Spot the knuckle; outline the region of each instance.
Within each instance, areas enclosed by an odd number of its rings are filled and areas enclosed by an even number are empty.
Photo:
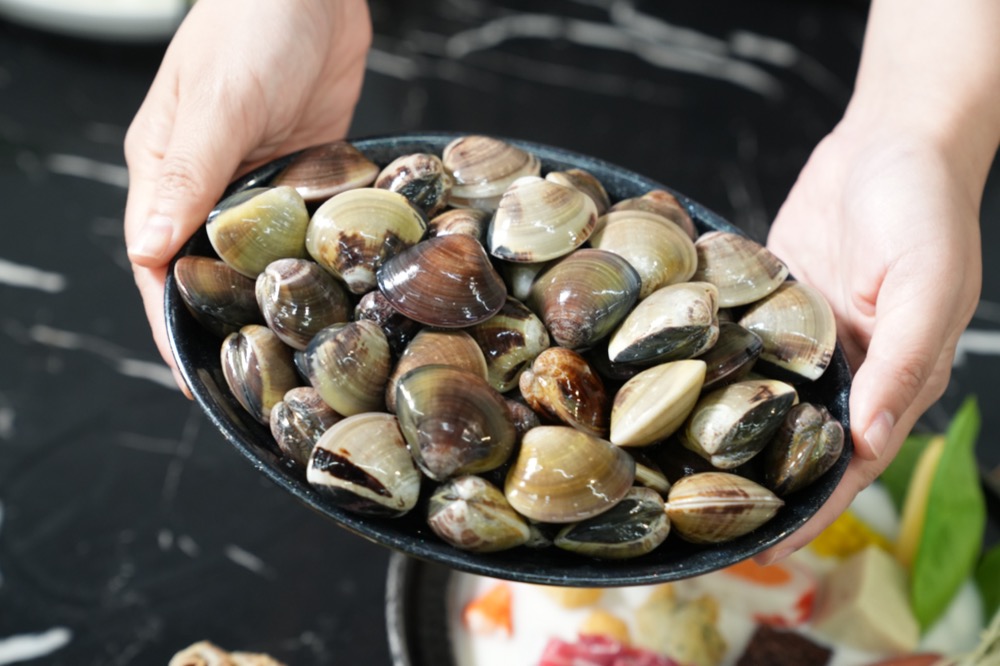
[[[192,160],[176,157],[168,157],[162,164],[158,180],[158,184],[161,197],[176,200],[182,200],[199,199],[205,189],[205,181],[200,170]]]

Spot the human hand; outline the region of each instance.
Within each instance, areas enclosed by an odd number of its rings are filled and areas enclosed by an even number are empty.
[[[856,453],[834,494],[813,518],[789,538],[756,557],[761,563],[781,559],[809,542],[847,508],[857,493],[875,480],[893,458],[916,420],[945,391],[958,339],[971,318],[979,297],[982,273],[979,228],[980,184],[967,181],[947,147],[886,121],[846,119],[816,148],[774,221],[767,244],[787,264],[795,277],[820,289],[831,304],[838,322],[838,335],[855,375],[850,397],[850,422]]]
[[[233,177],[276,156],[344,137],[360,92],[372,32],[365,0],[202,0],[194,5],[170,44],[156,76],[127,133],[124,150],[130,179],[125,218],[125,238],[133,271],[157,347],[182,390],[188,393],[173,361],[166,335],[163,310],[163,291],[168,262],[205,219]]]

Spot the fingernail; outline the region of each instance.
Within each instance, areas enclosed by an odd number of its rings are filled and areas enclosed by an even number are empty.
[[[777,550],[769,551],[759,554],[754,557],[755,562],[761,566],[767,566],[787,558],[794,552],[794,548],[782,548]]]
[[[878,414],[864,435],[864,439],[868,447],[876,460],[881,458],[887,446],[894,424],[894,419],[892,415],[886,411],[883,411]]]
[[[129,254],[154,259],[159,259],[163,257],[172,239],[173,231],[173,224],[171,218],[161,215],[157,215],[150,218],[140,232],[139,239],[135,246],[129,249]]]

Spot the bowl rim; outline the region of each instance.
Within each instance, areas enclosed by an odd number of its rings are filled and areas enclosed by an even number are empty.
[[[197,403],[229,443],[260,472],[309,507],[354,534],[395,551],[460,570],[496,578],[551,585],[600,587],[651,584],[695,576],[746,559],[781,541],[803,525],[830,496],[846,469],[853,452],[849,423],[850,370],[839,341],[831,364],[820,379],[807,385],[819,394],[832,387],[828,400],[821,401],[845,427],[845,447],[840,459],[820,480],[795,494],[796,502],[788,502],[770,522],[747,535],[711,548],[696,547],[670,539],[650,554],[628,560],[597,560],[563,552],[555,556],[523,547],[492,554],[476,554],[456,549],[410,518],[383,519],[367,517],[340,509],[308,484],[292,462],[281,456],[268,429],[242,410],[221,381],[216,347],[214,364],[199,343],[215,337],[197,324],[181,299],[172,270],[178,259],[189,254],[214,255],[202,225],[171,261],[165,282],[164,310],[170,348],[182,376]],[[745,232],[696,201],[660,182],[604,160],[540,143],[489,134],[535,154],[542,162],[543,172],[574,165],[596,174],[610,193],[631,192],[630,197],[655,188],[673,193],[687,210],[700,231],[719,229],[747,236]],[[404,152],[439,152],[449,141],[471,133],[453,132],[415,132],[346,140],[382,166]],[[231,183],[223,196],[248,188],[265,185],[302,151],[298,151],[271,161]]]

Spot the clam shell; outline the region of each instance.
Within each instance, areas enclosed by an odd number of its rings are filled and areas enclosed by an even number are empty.
[[[711,347],[718,338],[717,291],[716,286],[702,282],[690,282],[666,286],[652,293],[631,311],[611,337],[608,346],[609,359],[614,362],[642,363],[663,362],[694,357]]]
[[[257,302],[268,325],[283,342],[296,349],[303,350],[318,331],[329,325],[347,321],[350,317],[351,310],[347,292],[341,283],[315,263],[305,259],[280,259],[270,264],[257,278],[255,289]]]
[[[305,240],[309,219],[305,203],[295,189],[287,187],[251,188],[232,195],[221,201],[209,215],[206,224],[206,231],[212,246],[220,258],[236,271],[248,277],[256,278],[273,260],[306,257]]]
[[[780,286],[788,276],[788,267],[762,245],[742,235],[720,231],[713,231],[700,236],[695,243],[698,265],[693,280],[713,283],[719,289],[719,307],[730,307],[752,303],[768,295]]]
[[[197,256],[184,256],[177,260],[173,269],[178,290],[185,305],[199,323],[222,338],[237,331],[244,325],[265,323],[257,304],[254,291],[254,281],[234,270],[221,260]]]
[[[669,220],[681,228],[691,240],[697,239],[698,234],[694,224],[686,209],[675,196],[664,190],[652,190],[639,197],[631,198],[622,200],[610,207],[609,211],[640,210],[657,214]]]
[[[475,208],[491,211],[496,209],[501,196],[511,183],[523,176],[538,176],[540,172],[540,161],[530,153],[498,139],[479,135],[470,135],[455,139],[444,148],[441,159],[454,182],[448,200],[453,206]]]
[[[572,168],[565,171],[558,171],[550,172],[545,176],[545,180],[561,185],[573,188],[587,195],[594,202],[598,215],[603,215],[610,206],[609,196],[601,182],[588,171],[577,168]]]
[[[542,321],[525,305],[508,297],[503,307],[492,317],[467,329],[484,354],[487,370],[487,378],[491,386],[503,394],[517,386],[521,374],[537,356],[550,346],[550,337]]]
[[[291,163],[274,177],[272,184],[276,186],[281,185],[294,187],[305,201],[312,203],[322,202],[341,192],[371,185],[379,172],[378,166],[362,154],[357,148],[345,141],[337,141],[305,149],[298,154]]]
[[[330,407],[340,414],[348,416],[382,409],[384,390],[389,375],[391,358],[388,343],[384,334],[377,324],[368,320],[360,320],[352,322],[335,324],[320,331],[313,339],[303,353],[305,371],[310,383]]]
[[[571,349],[584,349],[591,346],[611,332],[628,314],[637,300],[641,284],[638,273],[620,256],[608,251],[593,249],[581,249],[554,263],[537,276],[531,288],[526,304],[542,319],[556,344]]]
[[[764,448],[780,426],[786,414],[798,400],[794,387],[778,380],[762,379],[738,382],[704,395],[695,406],[686,423],[682,440],[685,446],[708,460],[718,469],[731,469],[746,462]]]
[[[787,282],[766,298],[750,307],[740,320],[740,324],[760,337],[764,345],[758,362],[769,364],[788,374],[791,381],[816,380],[821,376],[831,362],[836,345],[836,321],[831,307],[821,293],[813,287],[800,282]]]
[[[433,531],[445,541],[460,549],[480,553],[496,552],[525,544],[532,535],[527,522],[513,510],[500,490],[480,477],[468,475],[453,479],[439,487],[429,498],[428,523]]]
[[[445,328],[457,328],[472,325],[484,321],[500,310],[506,299],[506,288],[481,245],[470,236],[457,234],[430,238],[389,259],[378,273],[378,285],[387,300],[403,315],[424,324]]]
[[[306,247],[310,256],[322,266],[344,282],[352,293],[360,295],[375,288],[377,271],[386,260],[418,242],[426,233],[426,223],[423,217],[401,194],[378,188],[361,188],[340,193],[329,199],[317,209],[309,223],[306,238]]]
[[[615,395],[611,413],[610,441],[621,446],[644,446],[663,440],[679,429],[696,404],[705,376],[706,364],[699,360],[683,360],[655,366],[645,370],[626,382]]]
[[[662,496],[666,497],[671,487],[671,483],[665,474],[654,464],[645,464],[636,460],[636,467],[635,484],[648,488],[656,492]]]
[[[328,429],[315,445],[308,463],[306,477],[308,483],[331,498],[338,505],[350,511],[369,515],[393,517],[403,515],[415,506],[419,495],[421,478],[407,449],[395,417],[389,414],[373,412],[354,415],[344,419]]]
[[[509,398],[505,398],[508,407],[519,439],[530,429],[542,425],[537,413],[526,404],[518,399]]]
[[[268,327],[257,325],[248,325],[226,337],[222,344],[221,353],[222,373],[229,388],[236,399],[254,418],[262,423],[268,423],[273,406],[280,401],[287,392],[299,384],[292,357],[292,352]]]
[[[772,518],[783,505],[783,501],[767,489],[746,478],[723,472],[704,472],[685,477],[675,482],[669,493],[665,511],[671,522],[672,530],[688,541],[701,544],[721,543],[749,533]]]
[[[509,295],[519,301],[524,302],[528,300],[531,288],[537,276],[554,262],[536,262],[530,263],[501,261],[497,260],[498,270],[502,276],[508,288]]]
[[[784,496],[809,485],[830,469],[839,458],[843,450],[845,439],[843,426],[822,406],[805,403],[801,403],[791,408],[775,436],[761,455],[764,465],[764,483],[778,495]]]
[[[428,223],[428,236],[431,237],[448,235],[458,233],[471,236],[481,243],[485,243],[486,233],[491,216],[488,212],[476,209],[459,208],[445,211],[433,217]]]
[[[521,394],[527,403],[543,417],[561,422],[597,437],[606,437],[608,429],[608,397],[600,377],[594,373],[581,355],[571,350],[559,347],[551,347],[537,356],[530,367],[521,374],[519,385]]]
[[[660,287],[690,280],[695,273],[698,263],[695,245],[682,229],[659,215],[639,210],[619,210],[607,214],[600,218],[590,240],[591,247],[613,252],[623,257],[638,273],[641,279],[640,300],[645,298]]]
[[[539,426],[528,431],[522,439],[520,450],[505,482],[505,496],[516,511],[529,519],[549,523],[569,523],[587,519],[608,510],[624,497],[634,481],[635,461],[622,449],[604,440],[567,426]]]
[[[432,217],[444,209],[447,204],[449,192],[452,186],[451,176],[447,173],[440,158],[435,155],[426,153],[415,153],[396,158],[379,173],[374,183],[375,187],[399,193],[406,197],[414,206],[424,212],[427,217]]]
[[[418,333],[408,345],[393,368],[386,386],[385,400],[389,411],[395,413],[396,409],[396,388],[400,378],[414,368],[426,365],[447,365],[469,371],[478,376],[485,379],[488,373],[487,362],[482,351],[473,338],[463,330],[438,330],[424,329]]]
[[[325,431],[343,417],[332,410],[312,387],[296,387],[287,392],[281,401],[275,404],[271,411],[269,422],[271,432],[282,452],[292,460],[303,466],[307,464],[313,447]]]
[[[442,480],[458,475],[490,471],[507,461],[516,442],[517,434],[506,402],[482,377],[461,369],[443,365],[423,365],[403,375],[397,385],[396,404],[399,423],[412,455],[420,468],[431,479]]]
[[[549,260],[566,255],[581,245],[590,237],[597,220],[597,209],[590,197],[577,190],[533,176],[517,179],[503,194],[488,229],[488,247],[491,255],[504,260],[518,262],[536,262]]]
[[[376,289],[363,295],[356,306],[354,312],[354,319],[368,319],[378,324],[385,334],[394,355],[398,355],[402,353],[407,345],[423,327],[420,323],[406,317],[396,310],[380,291]]]
[[[763,343],[756,334],[732,322],[720,321],[718,341],[709,349],[697,357],[706,363],[707,368],[705,380],[702,390],[708,392],[743,379],[750,371],[763,348]]]
[[[651,552],[665,540],[670,530],[670,522],[666,515],[664,502],[660,495],[648,488],[632,487],[620,501],[607,511],[586,520],[564,527],[555,538],[554,545],[565,550],[592,557],[608,559],[622,559],[640,556]]]

